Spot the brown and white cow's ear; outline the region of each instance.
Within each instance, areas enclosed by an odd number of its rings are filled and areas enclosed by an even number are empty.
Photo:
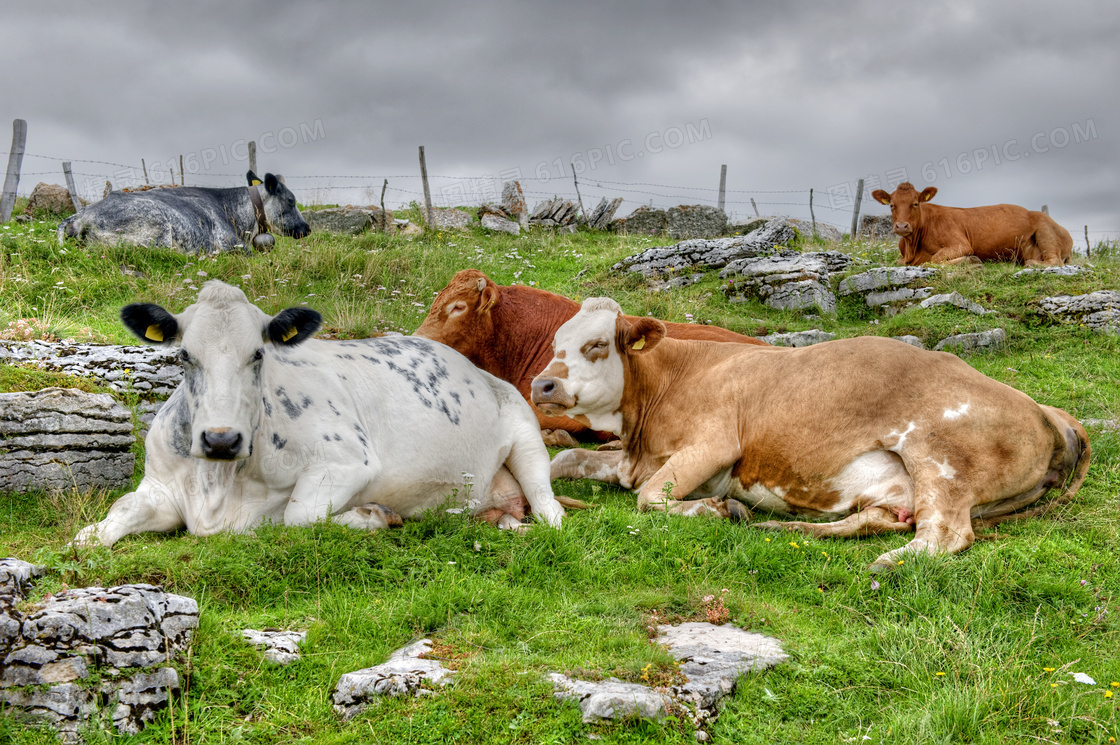
[[[486,282],[484,289],[481,290],[477,311],[480,313],[487,313],[498,303],[499,295],[493,284]],[[481,284],[485,280],[480,280]]]
[[[621,350],[636,353],[642,353],[647,352],[653,348],[664,338],[666,331],[664,324],[659,320],[648,317],[643,317],[631,324],[627,324],[623,321],[624,325],[620,328],[619,345]]]
[[[180,331],[179,323],[171,313],[157,304],[144,303],[142,304],[131,304],[123,308],[120,315],[123,324],[144,342],[152,344],[169,343],[176,340]]]
[[[931,186],[924,188],[919,197],[919,201],[924,202],[928,202],[935,196],[938,191],[936,187]]]
[[[272,318],[267,327],[267,338],[274,343],[289,346],[297,345],[314,335],[321,325],[322,317],[318,312],[308,308],[293,307],[285,309]]]
[[[884,205],[890,205],[890,194],[881,189],[876,189],[871,194],[872,198]]]

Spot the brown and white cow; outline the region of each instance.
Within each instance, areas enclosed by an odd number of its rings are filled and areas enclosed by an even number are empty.
[[[414,334],[446,344],[464,355],[480,368],[514,385],[528,401],[532,379],[543,370],[552,356],[551,342],[558,328],[579,311],[579,304],[567,297],[524,285],[500,286],[478,269],[459,271],[435,299],[427,317]],[[670,337],[765,345],[763,341],[714,326],[666,322],[665,326]],[[587,427],[569,418],[550,416],[536,411],[542,430],[558,430],[575,434],[587,432]]]
[[[871,567],[876,571],[895,564],[907,553],[952,553],[969,547],[974,540],[973,523],[994,524],[1015,515],[1036,514],[1073,496],[1086,476],[1090,451],[1085,429],[1064,410],[1038,404],[1019,391],[987,377],[951,354],[925,351],[892,339],[869,337],[833,341],[799,349],[719,344],[665,338],[665,326],[652,318],[626,319],[613,299],[593,298],[555,334],[555,358],[532,384],[532,399],[539,409],[620,435],[622,451],[568,450],[552,459],[552,478],[594,478],[637,490],[639,509],[745,518],[744,504],[781,515],[827,518],[834,522],[763,522],[756,527],[784,528],[818,536],[846,536],[916,531],[908,545],[881,555]],[[1041,501],[1052,488],[1062,489],[1054,501]]]
[[[925,263],[945,263],[1006,261],[1027,265],[1063,266],[1070,260],[1073,242],[1070,233],[1045,213],[1007,204],[968,208],[960,208],[928,204],[938,191],[932,185],[919,192],[908,182],[903,182],[892,194],[878,188],[871,196],[891,209],[894,233],[899,235],[900,264],[915,266]]]

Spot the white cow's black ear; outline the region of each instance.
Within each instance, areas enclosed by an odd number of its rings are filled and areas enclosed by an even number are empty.
[[[301,343],[315,334],[322,324],[322,317],[317,311],[307,308],[294,307],[285,309],[272,318],[268,326],[268,337],[273,343],[293,346]]]
[[[254,186],[258,185],[262,183],[261,179],[251,170],[248,170],[246,176],[247,174],[247,182],[249,186]]]
[[[280,182],[276,176],[268,172],[265,176],[264,183],[266,190],[269,194],[275,194],[280,186]]]
[[[171,342],[179,335],[179,324],[172,314],[157,304],[146,304],[131,304],[123,308],[120,315],[124,325],[143,341],[153,344]]]

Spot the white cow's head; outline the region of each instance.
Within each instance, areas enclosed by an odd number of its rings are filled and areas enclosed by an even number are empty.
[[[262,363],[272,345],[294,346],[315,334],[321,323],[321,314],[306,308],[287,308],[272,318],[249,302],[242,290],[215,280],[205,283],[196,302],[176,316],[156,304],[131,304],[122,309],[121,320],[136,336],[149,343],[178,344],[184,373],[183,390],[189,422],[180,423],[184,435],[189,430],[190,442],[174,443],[176,448],[198,458],[225,460],[248,458],[264,394],[261,379]]]
[[[565,415],[595,429],[621,434],[622,419],[620,410],[631,356],[644,354],[655,346],[665,335],[665,326],[654,318],[642,318],[632,324],[623,317],[620,306],[611,298],[589,298],[583,302],[580,311],[557,330],[553,344],[554,356],[551,362],[532,382],[532,401],[545,415]]]

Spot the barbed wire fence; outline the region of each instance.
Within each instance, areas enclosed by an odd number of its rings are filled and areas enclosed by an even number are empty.
[[[530,210],[536,205],[557,198],[576,202],[581,198],[588,211],[601,199],[623,198],[622,216],[641,206],[663,209],[686,204],[716,205],[720,198],[720,188],[596,178],[593,171],[578,172],[579,194],[571,173],[539,179],[515,168],[491,174],[467,175],[428,175],[433,207],[475,207],[500,200],[505,181],[519,181]],[[61,163],[70,163],[78,197],[92,202],[101,199],[108,181],[114,189],[139,187],[148,184],[172,184],[226,188],[244,185],[246,172],[214,171],[200,167],[193,169],[180,158],[177,170],[172,159],[149,166],[101,160],[71,158],[24,152],[23,158],[32,160],[34,170],[20,170],[20,195],[30,194],[29,178],[63,177]],[[384,202],[390,210],[423,205],[424,195],[420,173],[408,174],[383,174],[285,175],[285,181],[301,204],[372,206],[380,203],[382,184],[388,180]],[[724,189],[723,207],[732,221],[754,217],[788,216],[832,226],[842,233],[848,232],[854,204],[850,190],[814,188],[815,196],[810,206],[810,186],[798,189]],[[1114,241],[1120,238],[1120,229],[1087,229],[1082,231],[1095,242]],[[60,164],[52,169],[48,164]]]

